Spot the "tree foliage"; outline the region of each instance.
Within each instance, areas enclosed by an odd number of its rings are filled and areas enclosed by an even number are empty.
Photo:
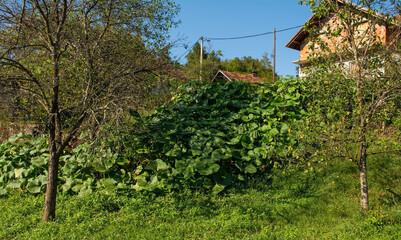
[[[203,49],[202,70],[201,69],[200,59],[201,47],[199,43],[196,43],[192,49],[186,57],[187,61],[184,67],[184,69],[188,79],[200,79],[200,74],[202,74],[202,81],[209,82],[211,81],[217,72],[220,68],[221,61],[220,57],[222,56],[221,51],[212,51],[208,52],[205,48]]]
[[[255,59],[251,57],[235,58],[231,60],[222,60],[221,57],[223,56],[220,50],[216,51],[212,51],[208,52],[204,47],[203,51],[202,68],[201,71],[200,56],[201,47],[199,43],[196,43],[192,49],[186,57],[188,62],[183,66],[188,79],[200,79],[200,74],[202,74],[202,81],[209,82],[211,81],[219,70],[224,70],[237,73],[246,74],[254,74],[258,77],[264,78],[267,81],[272,81],[272,68],[271,61],[266,53],[262,55],[262,59]]]
[[[162,57],[166,55],[166,45],[167,31],[177,23],[173,20],[178,7],[172,2],[168,0],[121,1],[117,0],[93,1],[73,1],[67,0],[49,1],[25,0],[23,1],[0,1],[0,81],[7,86],[15,86],[19,93],[32,96],[45,114],[49,138],[49,163],[48,180],[43,221],[55,217],[55,209],[59,158],[82,125],[88,120],[97,123],[110,116],[110,112],[119,113],[125,104],[135,101],[136,94],[144,86],[139,84],[144,78],[144,73],[150,72],[163,65]],[[115,114],[111,119],[117,119]]]
[[[237,57],[231,60],[226,60],[221,62],[221,70],[224,70],[237,73],[248,74],[254,74],[258,77],[264,78],[267,81],[271,82],[273,78],[273,75],[271,62],[266,53],[265,53],[261,60],[257,59],[253,59],[252,57],[244,57],[241,59]]]

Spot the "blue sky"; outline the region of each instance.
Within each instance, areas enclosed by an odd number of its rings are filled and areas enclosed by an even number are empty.
[[[273,31],[274,27],[278,30],[290,28],[304,24],[312,14],[308,6],[303,6],[298,4],[299,0],[175,0],[182,7],[178,17],[182,22],[178,28],[171,31],[172,40],[182,38],[186,38],[171,51],[176,58],[182,55],[186,50],[183,45],[185,44],[192,46],[201,36],[208,37],[233,37],[249,35]],[[221,50],[223,54],[223,59],[231,59],[238,57],[249,56],[260,59],[265,52],[271,55],[273,52],[273,34],[259,37],[237,40],[231,40],[219,41],[215,40],[205,44],[206,50]],[[295,75],[295,69],[296,65],[291,62],[299,58],[299,52],[285,47],[286,44],[299,29],[294,29],[285,32],[277,33],[277,51],[276,72],[280,75]],[[185,61],[185,57],[181,59]]]

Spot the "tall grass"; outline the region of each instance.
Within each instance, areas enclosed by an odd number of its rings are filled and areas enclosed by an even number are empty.
[[[44,195],[35,196],[21,192],[14,192],[8,196],[0,199],[0,239],[401,239],[401,210],[400,206],[401,180],[401,157],[388,155],[368,159],[371,203],[372,209],[368,212],[361,212],[359,206],[359,180],[358,170],[350,163],[342,161],[332,161],[315,166],[315,170],[305,173],[305,169],[295,167],[275,170],[265,175],[234,186],[222,195],[214,195],[201,192],[184,192],[167,194],[163,196],[129,193],[117,195],[105,195],[101,193],[95,193],[87,197],[60,195],[57,204],[57,221],[42,224],[41,219]]]

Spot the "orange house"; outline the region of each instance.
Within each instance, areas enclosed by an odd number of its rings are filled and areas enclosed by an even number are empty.
[[[293,63],[299,65],[299,76],[305,76],[305,67],[310,66],[310,62],[308,59],[312,54],[322,52],[319,44],[316,44],[317,40],[326,43],[328,50],[332,53],[337,52],[341,52],[346,43],[347,35],[352,34],[356,46],[359,45],[358,48],[366,47],[366,42],[370,39],[374,39],[373,41],[378,42],[384,45],[388,44],[392,39],[392,30],[387,26],[377,24],[376,21],[372,21],[372,19],[376,19],[380,16],[375,16],[371,19],[366,19],[359,16],[360,20],[352,30],[346,29],[342,26],[340,21],[336,15],[334,14],[329,15],[329,17],[321,18],[314,14],[298,31],[286,45],[286,47],[296,50],[300,52],[299,60],[293,61]],[[338,0],[332,0],[337,3],[338,11],[340,11],[345,4],[348,4],[357,10],[356,12],[367,14],[369,10],[361,7],[348,1]],[[311,36],[306,29],[307,24],[309,26],[316,26],[318,30],[316,35]],[[326,35],[325,32],[329,29],[333,32],[340,28],[341,28],[339,34],[335,37]],[[346,58],[341,60],[342,63],[351,67],[352,65],[352,60]],[[400,15],[395,18],[400,21]],[[316,40],[311,40],[312,38]]]

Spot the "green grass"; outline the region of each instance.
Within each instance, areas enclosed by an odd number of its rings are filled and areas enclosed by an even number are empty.
[[[35,196],[22,192],[14,192],[7,197],[0,198],[0,239],[401,239],[401,157],[385,156],[370,159],[368,164],[369,168],[371,211],[362,213],[359,209],[359,177],[356,167],[347,162],[333,162],[316,166],[314,172],[305,173],[301,170],[291,169],[284,172],[276,171],[265,176],[231,188],[225,194],[217,196],[201,192],[190,192],[174,193],[161,196],[133,194],[107,195],[98,193],[82,198],[75,196],[58,195],[57,221],[42,224],[41,219],[44,195]]]

